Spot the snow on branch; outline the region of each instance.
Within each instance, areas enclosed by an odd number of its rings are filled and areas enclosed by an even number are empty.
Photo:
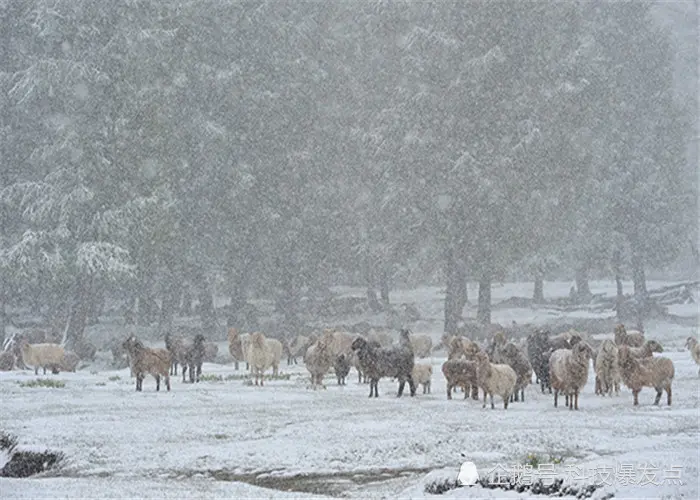
[[[89,274],[98,275],[107,278],[114,278],[120,275],[124,275],[131,276],[135,268],[130,262],[129,252],[125,249],[113,244],[105,242],[87,242],[79,245],[77,252],[76,261],[77,266],[80,271]]]

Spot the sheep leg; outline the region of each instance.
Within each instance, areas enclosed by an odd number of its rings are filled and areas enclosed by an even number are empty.
[[[155,375],[156,383],[156,390],[159,391],[160,387],[160,375]]]
[[[522,389],[521,387],[521,402],[525,402],[524,390],[524,386]]]
[[[555,408],[558,407],[558,391],[556,388],[554,391],[554,406]]]
[[[507,409],[509,404],[509,400],[510,400],[512,395],[510,395],[506,394],[503,398],[504,404],[504,409]]]
[[[410,391],[411,398],[412,397],[416,395],[416,390],[417,388],[415,382],[412,377],[412,375],[409,375],[408,380]]]
[[[491,392],[490,397],[491,409],[495,409],[493,398],[493,394]],[[507,401],[508,397],[506,396],[504,404],[508,405],[507,404]]]
[[[165,378],[166,387],[169,392],[171,390],[170,379],[169,375],[166,375]]]
[[[277,364],[273,365],[273,375],[274,377],[278,376],[279,370],[279,366],[280,365]]]
[[[450,400],[452,399],[452,394],[451,396],[452,391],[452,387],[448,382],[447,386],[447,390],[446,391],[447,395],[447,399]]]
[[[668,406],[670,406],[672,402],[672,388],[670,384],[669,384],[666,389],[667,395],[667,402]]]
[[[580,409],[578,407],[578,403],[579,393],[578,388],[575,392],[574,397],[574,409],[576,410]]]
[[[239,364],[238,360],[234,360],[234,367],[237,372],[239,369]]]
[[[478,401],[479,398],[478,393],[478,386],[474,385],[472,385],[471,388],[472,399]]]
[[[482,408],[484,408],[486,407],[487,393],[484,389],[484,393],[483,402]]]
[[[261,387],[264,386],[264,371],[260,373],[260,385]]]
[[[638,405],[638,395],[640,391],[641,390],[633,390],[633,396],[634,400],[633,405],[636,406]]]
[[[656,389],[656,395],[654,403],[654,405],[659,405],[660,400],[663,393],[663,389],[659,388],[660,389]]]
[[[402,378],[399,382],[399,385],[397,397],[401,397],[402,396],[405,384],[405,380],[403,379]]]
[[[142,380],[143,378],[141,374],[137,372],[136,377],[136,391],[141,391],[142,389]]]

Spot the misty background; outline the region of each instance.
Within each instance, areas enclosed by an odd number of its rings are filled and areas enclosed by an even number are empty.
[[[697,2],[572,2],[202,1],[0,0],[0,299],[2,336],[18,310],[29,310],[77,340],[110,301],[118,303],[127,322],[171,328],[175,315],[197,313],[207,331],[224,332],[226,323],[246,327],[253,297],[272,298],[289,336],[303,328],[305,303],[328,296],[330,285],[366,287],[368,308],[389,308],[392,289],[429,284],[445,287],[445,331],[456,331],[467,300],[479,303],[477,320],[490,323],[490,286],[505,280],[535,281],[533,300],[544,301],[542,280],[561,279],[575,283],[572,300],[589,301],[588,279],[633,280],[636,318],[650,310],[645,282],[649,275],[698,278]],[[467,297],[467,282],[478,283],[478,297]],[[225,308],[217,310],[215,297],[227,299]]]

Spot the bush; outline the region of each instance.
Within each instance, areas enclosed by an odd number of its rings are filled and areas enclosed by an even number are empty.
[[[64,459],[64,454],[60,452],[55,452],[47,450],[43,452],[25,451],[15,451],[18,441],[17,437],[0,430],[0,451],[4,451],[10,458],[0,471],[0,477],[10,477],[17,478],[26,477],[40,473],[55,467]]]

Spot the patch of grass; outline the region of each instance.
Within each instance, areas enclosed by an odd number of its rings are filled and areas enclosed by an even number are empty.
[[[220,375],[210,374],[204,374],[200,376],[200,381],[203,382],[221,382],[225,379]]]
[[[540,464],[560,464],[564,461],[564,457],[559,455],[546,455],[548,454],[539,455],[535,453],[528,453],[524,460],[524,465],[529,465],[533,467],[533,469],[537,469]]]
[[[108,378],[109,381],[117,381],[121,380],[121,377],[118,375],[113,375]]]
[[[60,388],[65,388],[65,382],[60,380],[50,379],[36,379],[25,382],[19,382],[20,387],[28,387],[32,388],[37,387]]]
[[[105,386],[107,385],[106,382],[98,382],[94,385],[99,386]]]
[[[230,436],[226,435],[228,434],[217,433],[213,435],[214,438],[218,440],[228,439]]]

